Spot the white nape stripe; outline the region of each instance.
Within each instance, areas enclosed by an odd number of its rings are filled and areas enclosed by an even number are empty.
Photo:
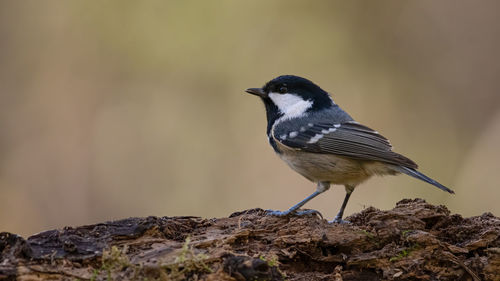
[[[272,92],[268,94],[269,97],[278,108],[283,115],[283,116],[278,119],[279,122],[290,119],[302,116],[304,115],[306,111],[312,107],[313,103],[311,100],[303,100],[300,96],[293,94],[289,93],[281,94]]]
[[[329,97],[333,104],[333,105],[337,105],[336,104],[330,94],[328,94]]]
[[[307,143],[308,143],[312,144],[317,142],[322,138],[325,136],[322,134],[316,134],[315,136],[310,139]]]

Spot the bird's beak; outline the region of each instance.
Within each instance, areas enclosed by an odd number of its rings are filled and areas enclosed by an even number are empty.
[[[248,88],[250,89],[246,89],[245,92],[247,92],[247,93],[255,95],[260,97],[263,98],[267,97],[267,95],[262,88]]]

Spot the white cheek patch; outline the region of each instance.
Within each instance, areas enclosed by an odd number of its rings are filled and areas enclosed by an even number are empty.
[[[284,94],[280,94],[272,92],[268,94],[269,97],[278,108],[283,115],[282,120],[286,119],[290,119],[304,115],[306,111],[312,107],[313,102],[309,100],[305,100],[298,96],[297,95],[288,93]]]

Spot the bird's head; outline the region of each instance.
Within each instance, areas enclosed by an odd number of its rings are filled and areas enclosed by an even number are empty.
[[[301,116],[310,111],[318,111],[335,105],[329,94],[318,86],[309,80],[301,77],[290,75],[282,75],[268,82],[261,88],[248,88],[246,92],[260,97],[263,101],[266,107],[268,119],[275,119],[283,116],[287,118],[293,118]]]

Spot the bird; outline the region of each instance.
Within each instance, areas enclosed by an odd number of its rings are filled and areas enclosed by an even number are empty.
[[[316,190],[309,196],[285,211],[278,211],[268,210],[269,215],[284,216],[291,214],[309,214],[312,210],[298,210],[307,202],[329,189],[331,185],[344,185],[346,194],[339,211],[331,223],[349,223],[342,219],[348,201],[356,187],[373,176],[405,174],[428,183],[453,195],[454,191],[418,171],[416,163],[408,158],[393,151],[390,141],[378,132],[356,121],[335,103],[330,94],[308,79],[292,75],[282,75],[271,80],[260,88],[248,88],[244,92],[260,97],[265,107],[267,122],[266,132],[269,143],[279,157],[295,171],[309,180],[316,184]]]

